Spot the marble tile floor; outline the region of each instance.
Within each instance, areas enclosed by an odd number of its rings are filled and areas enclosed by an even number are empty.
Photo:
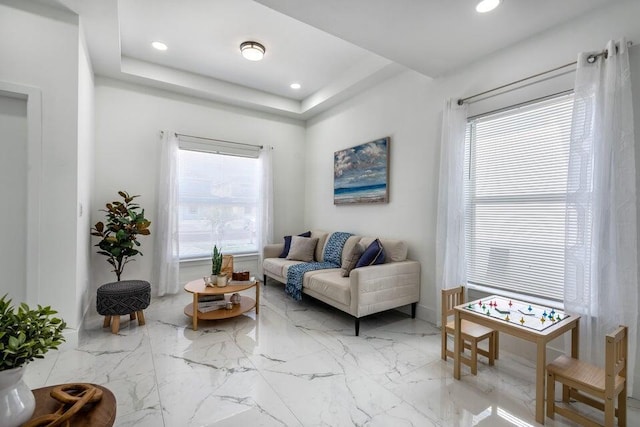
[[[90,382],[104,385],[114,392],[118,401],[116,426],[353,426],[535,426],[535,389],[533,364],[503,352],[494,368],[481,361],[477,378],[464,369],[461,382],[452,379],[452,361],[445,362],[440,359],[440,332],[433,325],[393,310],[361,320],[361,337],[354,337],[353,318],[309,297],[298,303],[285,296],[282,285],[271,282],[262,290],[260,313],[257,317],[253,311],[237,318],[214,322],[202,322],[198,331],[192,331],[190,319],[183,314],[183,308],[192,298],[186,293],[154,299],[145,313],[146,325],[140,326],[123,316],[119,335],[102,328],[102,318],[95,313],[86,320],[77,348],[64,347],[29,365],[25,380],[31,388],[70,382]],[[629,425],[640,425],[640,406],[636,400],[629,399]],[[567,419],[546,420],[547,426],[574,426]]]

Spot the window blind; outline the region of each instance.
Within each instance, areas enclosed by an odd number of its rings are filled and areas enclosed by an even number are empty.
[[[477,284],[557,300],[563,299],[567,177],[573,96],[569,94],[469,120],[466,134],[465,183],[465,230],[468,282]]]

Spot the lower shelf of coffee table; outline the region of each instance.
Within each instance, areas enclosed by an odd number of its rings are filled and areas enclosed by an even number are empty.
[[[256,304],[254,299],[243,295],[241,298],[240,304],[234,304],[232,309],[222,308],[203,313],[198,311],[197,314],[197,319],[202,320],[215,320],[235,317],[240,315],[255,308]],[[193,306],[193,302],[184,307],[184,314],[192,318],[194,314]]]

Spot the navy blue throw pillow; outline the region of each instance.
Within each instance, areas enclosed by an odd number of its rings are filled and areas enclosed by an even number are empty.
[[[369,245],[360,258],[357,263],[355,267],[356,268],[373,265],[376,265],[384,263],[385,257],[385,252],[378,238]]]
[[[291,242],[291,238],[292,236],[288,235],[290,236],[284,236],[284,247],[282,252],[279,256],[279,258],[286,258],[290,250]],[[298,235],[298,236],[303,237],[307,237],[307,238],[311,237],[311,231],[308,231],[303,233]]]

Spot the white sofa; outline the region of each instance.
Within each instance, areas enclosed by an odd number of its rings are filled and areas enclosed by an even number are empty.
[[[380,238],[380,241],[385,251],[385,260],[383,264],[369,266],[353,269],[348,277],[342,277],[342,269],[338,268],[310,271],[304,274],[302,292],[322,301],[355,317],[355,335],[359,336],[359,321],[361,317],[406,305],[411,304],[411,316],[415,318],[416,305],[419,300],[420,280],[420,265],[417,261],[407,260],[407,245],[404,241]],[[301,262],[278,257],[283,249],[284,243],[266,245],[263,250],[263,262],[264,282],[265,286],[269,277],[284,284],[287,280],[287,271],[290,266]],[[345,243],[342,254],[343,265],[353,246],[359,243],[365,248],[376,239],[372,237],[352,236]],[[330,233],[322,231],[312,231],[311,238],[319,238],[315,250],[315,261],[323,261],[324,246]]]

